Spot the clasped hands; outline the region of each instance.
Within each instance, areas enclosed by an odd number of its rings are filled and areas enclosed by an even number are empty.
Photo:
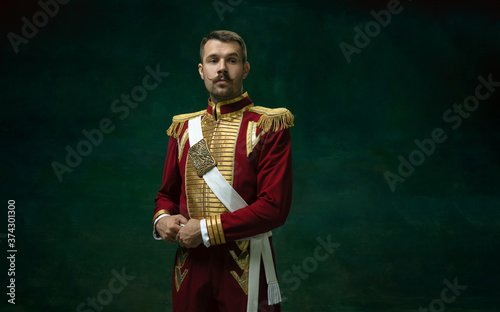
[[[156,229],[161,238],[165,241],[173,243],[177,241],[181,247],[188,248],[194,248],[203,243],[200,226],[200,221],[195,219],[190,219],[190,220],[179,214],[177,215],[162,217],[156,224]],[[183,226],[179,225],[183,223]]]

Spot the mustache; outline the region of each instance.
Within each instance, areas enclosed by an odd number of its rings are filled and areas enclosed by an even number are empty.
[[[216,77],[212,79],[215,83],[223,79],[227,81],[231,81],[230,77],[225,73],[223,73],[221,74]]]

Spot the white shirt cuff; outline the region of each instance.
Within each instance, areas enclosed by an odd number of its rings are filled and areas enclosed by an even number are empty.
[[[200,225],[203,242],[203,243],[207,248],[211,246],[210,240],[206,223],[206,219],[202,219],[201,221],[200,219]]]
[[[156,223],[162,218],[167,216],[171,216],[168,214],[160,214],[162,215],[158,216],[154,222],[153,231],[153,236],[155,240],[162,240],[162,238],[161,238],[156,230]]]

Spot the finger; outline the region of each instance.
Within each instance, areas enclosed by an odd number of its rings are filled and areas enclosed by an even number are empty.
[[[175,235],[180,231],[181,227],[177,224],[172,224],[169,228],[169,232],[171,232]]]
[[[183,217],[185,216],[179,215],[176,220],[176,223],[179,224],[179,223],[186,224],[188,222],[187,218]]]
[[[172,243],[176,240],[174,236],[167,234],[165,234],[164,239],[166,241]]]

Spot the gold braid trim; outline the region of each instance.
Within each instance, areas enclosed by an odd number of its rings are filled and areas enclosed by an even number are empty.
[[[211,245],[216,245],[215,242],[215,237],[214,237],[212,221],[211,217],[210,217],[206,219],[207,228]]]
[[[251,111],[262,115],[261,116],[257,124],[257,126],[265,132],[271,130],[274,132],[281,130],[286,129],[293,126],[294,116],[289,110],[285,108],[281,108],[271,109],[259,106],[257,106],[250,108],[250,112]]]
[[[225,244],[226,242],[220,215],[214,215],[216,216],[211,216],[207,218],[206,219],[207,228],[210,240],[212,246],[215,245]]]
[[[203,114],[207,110],[203,110],[198,112],[186,114],[177,115],[173,117],[172,122],[172,123],[166,132],[169,136],[173,136],[174,138],[178,139],[181,133],[184,126],[184,123],[190,119],[203,115]]]
[[[226,242],[224,233],[222,225],[221,216],[222,215],[216,215],[215,218],[216,224],[218,229],[220,241],[221,241],[221,244],[225,244]]]
[[[158,217],[162,214],[170,214],[170,212],[169,211],[165,209],[162,209],[157,212],[156,213],[153,218],[153,225],[154,223],[154,222],[157,218]]]

